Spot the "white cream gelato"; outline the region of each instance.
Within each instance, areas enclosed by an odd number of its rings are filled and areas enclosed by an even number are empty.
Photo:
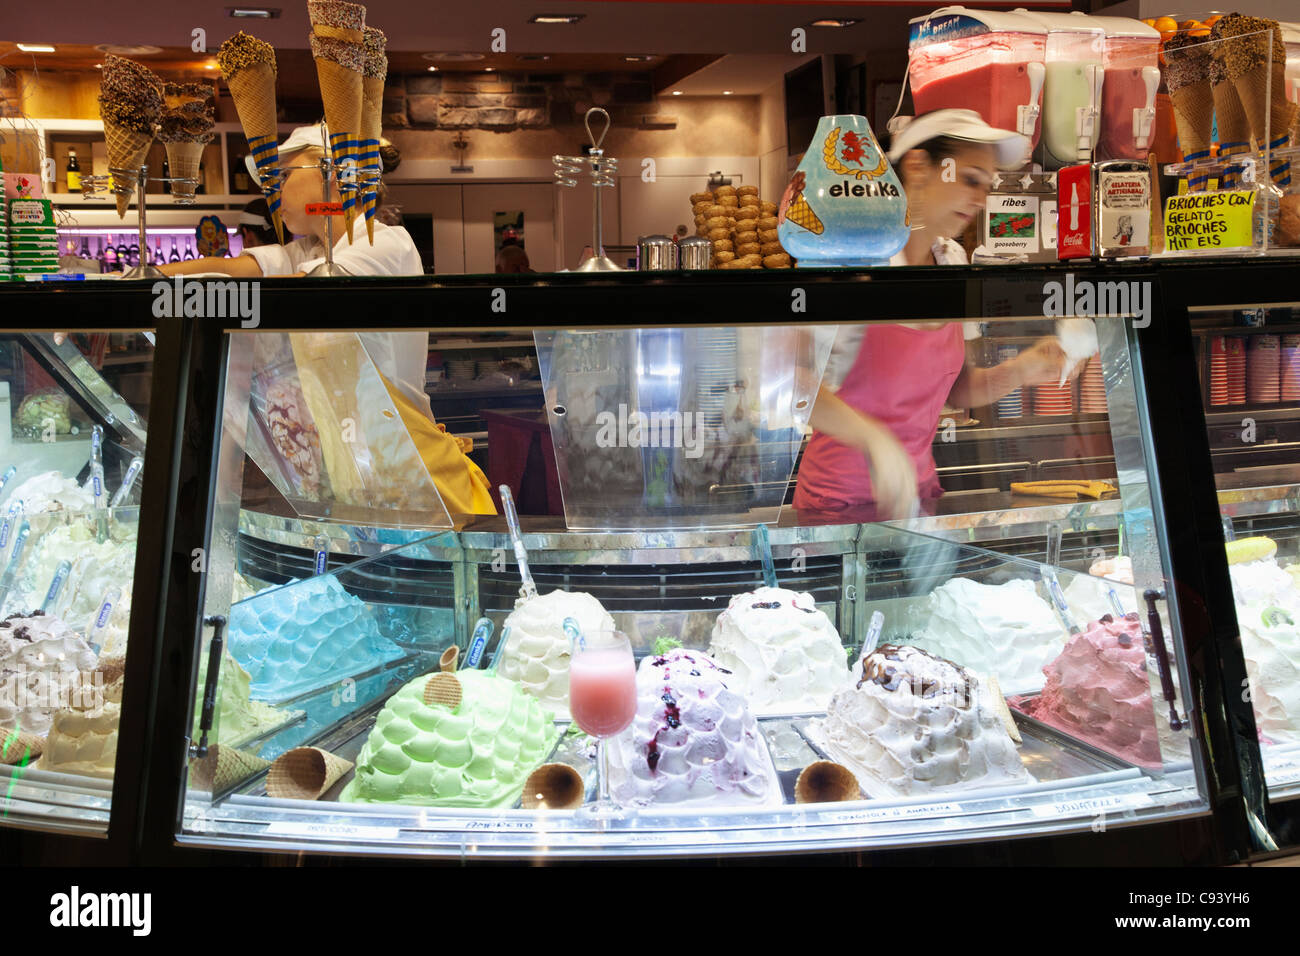
[[[662,656],[644,657],[637,671],[637,713],[631,726],[607,743],[611,794],[620,804],[640,806],[653,804],[726,806],[771,804],[781,802],[774,771],[763,737],[743,698],[726,686],[730,675],[702,652],[677,648]]]
[[[718,665],[732,672],[728,687],[745,697],[751,709],[758,714],[774,713],[823,712],[833,693],[845,684],[849,677],[847,657],[839,635],[826,614],[816,608],[811,595],[780,588],[764,587],[734,596],[715,622],[708,654]]]
[[[40,735],[48,731],[53,714],[69,704],[70,697],[79,693],[87,674],[96,668],[97,656],[83,638],[59,618],[39,615],[27,618],[14,616],[0,622],[0,728],[19,729]]]
[[[1295,737],[1300,731],[1300,629],[1297,625],[1297,617],[1288,611],[1280,614],[1277,606],[1266,607],[1257,605],[1237,605],[1237,616],[1257,726],[1268,737]]]
[[[1274,556],[1262,559],[1229,565],[1235,601],[1238,606],[1277,606],[1292,610],[1300,611],[1300,592],[1292,575],[1279,566]]]
[[[827,717],[814,725],[814,734],[828,754],[853,770],[866,793],[910,795],[954,788],[1018,785],[1032,782],[982,683],[966,669],[909,646],[883,645],[865,659],[863,680],[839,692],[831,701]]]
[[[501,639],[503,644],[497,660],[497,674],[520,684],[524,690],[561,717],[568,716],[570,643],[563,629],[564,619],[574,617],[584,634],[616,629],[613,619],[593,596],[587,593],[557,590],[531,599],[520,598],[504,624]]]
[[[121,708],[120,703],[106,702],[91,710],[65,709],[54,715],[39,766],[41,770],[71,773],[111,779],[114,772]]]
[[[1044,684],[1043,668],[1061,653],[1068,635],[1050,605],[1038,595],[1032,581],[1018,578],[999,585],[987,585],[963,578],[955,578],[933,591],[928,600],[928,620],[921,631],[909,642],[938,657],[955,662],[979,674],[995,674],[1005,695],[1038,691]]]
[[[25,514],[31,515],[42,512],[73,511],[91,511],[94,506],[94,498],[88,489],[83,489],[75,480],[67,478],[57,470],[39,474],[28,479],[13,489],[0,503],[0,512],[6,513],[11,505],[18,500],[23,500]]]
[[[32,608],[39,607],[61,562],[67,560],[72,569],[54,606],[63,617],[80,627],[90,628],[106,592],[116,587],[122,591],[109,619],[110,626],[124,631],[129,623],[138,523],[111,521],[108,537],[102,542],[97,541],[94,522],[81,518],[75,518],[67,523],[55,526],[42,535],[22,576],[26,604]]]

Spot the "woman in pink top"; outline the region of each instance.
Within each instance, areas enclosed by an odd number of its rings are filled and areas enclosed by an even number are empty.
[[[800,464],[794,507],[826,512],[874,505],[878,520],[906,517],[917,510],[917,499],[935,499],[942,494],[931,449],[943,405],[964,408],[986,406],[1021,386],[1058,382],[1065,356],[1055,337],[1045,338],[1016,357],[993,368],[979,368],[967,363],[963,322],[924,322],[840,327],[827,376],[832,386],[822,385],[810,420],[815,432]],[[965,265],[965,251],[949,237],[961,235],[984,206],[996,168],[1019,168],[1027,157],[1028,141],[1018,134],[989,127],[971,110],[939,110],[915,119],[896,136],[890,155],[908,196],[912,232],[908,243],[890,265]]]

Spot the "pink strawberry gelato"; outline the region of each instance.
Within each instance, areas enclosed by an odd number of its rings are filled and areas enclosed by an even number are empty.
[[[1085,632],[1070,639],[1057,659],[1043,668],[1047,681],[1039,696],[1011,702],[1029,716],[1133,764],[1156,768],[1163,762],[1146,665],[1144,642],[1137,615],[1132,612],[1119,620],[1107,615],[1092,623]]]

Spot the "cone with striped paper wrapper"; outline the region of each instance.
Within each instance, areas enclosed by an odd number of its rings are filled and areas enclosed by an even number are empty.
[[[1210,77],[1219,145],[1218,155],[1221,160],[1251,152],[1251,129],[1234,84],[1228,77],[1222,61],[1213,57],[1210,64]],[[1225,167],[1220,175],[1219,189],[1239,188],[1241,176],[1239,169]]]
[[[277,113],[275,90],[277,71],[274,50],[269,44],[241,32],[224,42],[218,53],[218,62],[235,103],[243,130],[253,157],[278,237],[283,243],[284,231],[280,215],[282,180],[278,149]]]
[[[1210,158],[1214,102],[1209,73],[1211,60],[1208,45],[1187,34],[1175,34],[1165,43],[1164,52],[1166,67],[1165,77],[1175,118],[1179,142],[1184,162],[1192,163]],[[1208,170],[1196,170],[1188,175],[1188,189],[1194,192],[1203,191],[1208,181]]]
[[[1217,44],[1216,55],[1223,64],[1228,77],[1233,82],[1257,146],[1275,151],[1291,145],[1290,129],[1295,118],[1295,107],[1285,96],[1286,51],[1277,20],[1230,14],[1215,23],[1211,35],[1224,41]],[[1291,184],[1290,160],[1273,158],[1270,170],[1273,181],[1280,188]]]
[[[363,184],[362,194],[363,212],[369,241],[373,246],[374,236],[373,219],[378,206],[378,181],[382,171],[379,155],[383,94],[387,72],[387,59],[384,53],[386,38],[382,31],[368,26],[364,31],[365,61],[362,80],[363,102],[358,160],[360,177]]]
[[[337,172],[349,242],[353,241],[353,226],[356,216],[359,191],[357,187],[357,150],[362,108],[362,72],[365,58],[363,45],[312,35],[309,40],[317,71],[329,134],[329,147]]]

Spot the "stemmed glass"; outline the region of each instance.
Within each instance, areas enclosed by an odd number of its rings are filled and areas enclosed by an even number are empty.
[[[636,674],[634,658],[627,635],[617,630],[602,630],[584,634],[573,618],[567,618],[563,626],[572,643],[570,666],[570,709],[574,720],[581,729],[598,740],[598,801],[577,811],[580,817],[600,821],[622,819],[626,811],[610,798],[607,756],[607,740],[623,731],[632,723],[636,713]]]

